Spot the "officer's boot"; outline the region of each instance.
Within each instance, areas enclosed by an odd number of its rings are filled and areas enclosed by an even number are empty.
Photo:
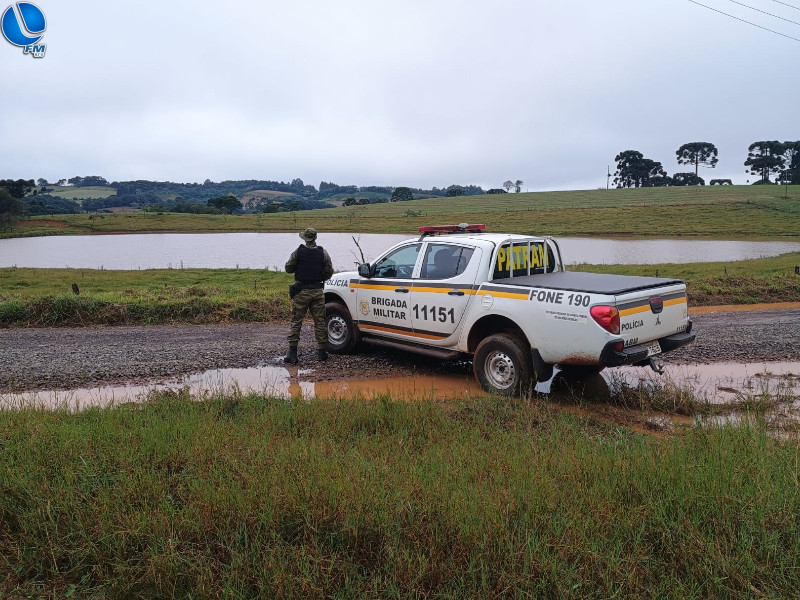
[[[283,359],[285,363],[293,364],[297,364],[298,362],[297,350],[297,346],[289,346],[289,351]]]
[[[327,352],[325,348],[319,348],[317,352],[317,360],[320,361],[326,361],[328,357],[328,356]]]

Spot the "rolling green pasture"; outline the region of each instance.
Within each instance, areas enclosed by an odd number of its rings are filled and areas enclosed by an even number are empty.
[[[278,198],[293,197],[296,195],[294,193],[281,191],[267,190],[254,190],[243,193],[243,196],[246,197],[269,198]]]
[[[490,231],[544,234],[558,236],[578,235],[663,237],[700,236],[723,238],[770,238],[800,235],[800,186],[789,186],[788,199],[784,199],[784,188],[777,186],[716,186],[704,187],[626,189],[525,193],[426,199],[402,202],[285,213],[235,216],[167,214],[71,215],[33,219],[3,236],[136,232],[200,232],[297,231],[311,225],[323,231],[390,233],[413,233],[422,225],[468,222],[485,223]],[[60,225],[44,222],[58,220]]]
[[[90,198],[95,199],[105,198],[116,195],[116,191],[113,187],[99,186],[87,186],[81,187],[63,186],[47,185],[47,189],[54,189],[54,191],[49,193],[54,196],[60,197],[66,199],[77,200]]]
[[[147,403],[73,412],[29,409],[0,411],[0,596],[10,598],[450,598],[794,598],[800,588],[800,449],[796,440],[771,437],[758,417],[729,428],[697,426],[675,434],[651,436],[563,411],[545,401],[487,398],[478,400],[397,402],[387,397],[305,401],[222,393],[203,402],[175,392],[151,395]]]
[[[50,269],[0,268],[0,326],[44,326],[178,323],[273,322],[288,320],[291,311],[286,289],[292,277],[285,273],[265,270],[231,269],[176,269],[111,271],[86,269]],[[800,266],[800,252],[777,257],[726,263],[639,265],[580,265],[569,269],[624,274],[684,278],[687,282],[690,306],[800,301],[800,276],[794,274],[794,266]],[[72,292],[72,283],[78,284],[79,296]]]

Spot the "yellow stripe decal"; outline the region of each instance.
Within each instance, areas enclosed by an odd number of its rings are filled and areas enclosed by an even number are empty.
[[[378,285],[356,284],[351,284],[353,288],[365,289],[376,290],[394,290],[400,287],[406,287],[399,284],[395,285]]]
[[[512,299],[523,300],[528,300],[530,294],[526,293],[520,294],[521,293],[503,292],[482,290],[476,293],[479,295],[491,295],[495,297]]]
[[[351,287],[360,289],[393,291],[399,287],[406,287],[411,291],[429,293],[447,293],[453,290],[458,290],[469,296],[474,295],[483,295],[490,294],[495,297],[519,300],[528,300],[529,296],[528,292],[521,293],[494,291],[496,290],[481,290],[479,291],[455,286],[451,288],[439,288],[415,286],[412,287],[408,284],[386,285],[362,284],[352,284]]]
[[[626,316],[648,311],[650,310],[650,303],[623,310],[619,312],[620,316]]]
[[[415,285],[412,290],[414,292],[437,293],[449,293],[450,291],[457,290],[462,292],[466,295],[475,295],[477,291],[469,289],[457,287],[449,288],[440,288],[417,286]]]
[[[664,306],[670,306],[679,304],[683,304],[687,303],[687,299],[686,296],[682,296],[674,299],[664,301]]]
[[[630,308],[626,309],[620,311],[620,316],[627,316],[631,315],[636,314],[650,310],[649,302],[644,304]],[[685,295],[681,297],[669,300],[663,301],[663,306],[671,306],[679,304],[683,304],[687,302]]]

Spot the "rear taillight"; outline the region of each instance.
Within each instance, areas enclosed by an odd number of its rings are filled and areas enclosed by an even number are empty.
[[[620,319],[618,309],[614,306],[597,305],[590,308],[590,313],[593,319],[604,329],[613,334],[620,334]]]

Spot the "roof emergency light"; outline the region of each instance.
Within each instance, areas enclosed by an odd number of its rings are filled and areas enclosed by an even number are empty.
[[[462,223],[457,225],[447,225],[427,226],[419,227],[418,229],[422,236],[451,233],[456,233],[477,232],[485,230],[485,224],[472,224]]]

